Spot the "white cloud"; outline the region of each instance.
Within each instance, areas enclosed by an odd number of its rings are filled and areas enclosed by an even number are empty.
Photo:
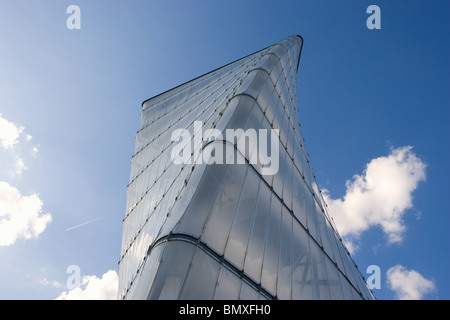
[[[19,142],[19,137],[22,132],[24,128],[16,126],[15,124],[3,118],[1,114],[0,115],[0,144],[3,148],[8,149],[12,148],[16,144]]]
[[[409,270],[404,267],[400,265],[396,265],[388,270],[386,274],[389,288],[395,292],[397,298],[401,300],[418,300],[422,299],[424,295],[434,292],[436,289],[434,282],[430,280],[424,278],[421,274],[414,270]]]
[[[21,238],[28,239],[39,236],[45,229],[52,219],[50,213],[42,214],[42,209],[43,203],[36,193],[26,196],[22,195],[19,190],[5,181],[0,181],[0,246],[8,246],[14,244],[17,239]],[[25,164],[22,155],[23,148],[22,144],[25,144],[25,149],[29,148],[29,142],[33,137],[29,134],[23,132],[25,127],[21,127],[3,118],[0,113],[0,145],[2,165],[1,169],[12,178],[29,168]],[[32,147],[31,154],[34,158],[38,151],[37,147]],[[18,143],[21,146],[17,147]]]
[[[38,151],[37,146],[30,146],[33,137],[29,134],[24,132],[25,128],[3,118],[0,113],[0,146],[2,165],[3,173],[7,173],[10,178],[13,178],[21,174],[28,169],[24,160],[30,156],[35,159]]]
[[[349,250],[354,251],[357,247],[357,241],[362,233],[372,227],[377,226],[381,227],[388,239],[389,243],[401,242],[406,228],[403,221],[403,217],[406,210],[412,208],[412,193],[417,187],[419,182],[425,180],[426,176],[425,170],[426,166],[412,151],[412,147],[408,146],[391,150],[390,155],[377,158],[370,161],[362,175],[355,175],[352,181],[346,181],[346,193],[342,199],[332,199],[326,189],[323,193],[324,199],[328,206],[330,214],[333,218],[339,232],[348,246]]]
[[[47,225],[51,222],[52,218],[50,214],[42,214],[42,208],[43,204],[39,197],[36,193],[26,196],[21,195],[18,189],[3,181],[0,181],[0,246],[8,246],[13,244],[19,238],[29,239],[34,237],[38,237],[45,229]]]
[[[55,300],[113,300],[117,299],[118,281],[118,276],[117,272],[113,270],[110,270],[103,274],[101,278],[94,276],[83,276],[80,287],[67,291],[62,292]]]

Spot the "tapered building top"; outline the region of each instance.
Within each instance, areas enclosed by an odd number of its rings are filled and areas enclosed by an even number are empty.
[[[302,37],[292,36],[276,44],[199,77],[144,102],[127,191],[127,209],[123,223],[122,249],[119,264],[119,298],[129,299],[374,299],[341,240],[315,181],[305,148],[298,117],[296,90],[296,77],[302,45]]]

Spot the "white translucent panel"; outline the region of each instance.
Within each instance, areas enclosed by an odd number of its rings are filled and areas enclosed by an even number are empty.
[[[277,153],[276,148],[276,146],[272,146],[272,133],[271,131],[272,129],[269,123],[266,118],[263,118],[263,120],[261,124],[261,129],[265,131],[263,132],[269,133],[270,131],[270,139],[267,135],[267,150],[263,150],[259,149],[258,152],[264,157],[270,157],[274,159],[269,161],[276,161],[277,158],[276,158],[279,154],[279,150]],[[258,166],[258,171],[262,176],[265,181],[271,186],[273,186],[273,180],[275,175],[273,172],[269,172],[267,175],[265,171],[264,173]],[[275,134],[274,141],[278,142],[278,140]],[[272,166],[272,162],[271,164],[264,165],[264,167],[268,166]],[[280,160],[278,156],[278,160],[280,163]],[[261,139],[262,137],[263,136],[258,137]]]
[[[351,270],[354,276],[356,283],[355,287],[358,291],[363,297],[365,299],[366,299],[365,294],[366,288],[366,284],[362,279],[362,277],[353,261],[349,262],[350,265],[353,266]]]
[[[288,140],[287,147],[287,151],[291,158],[293,159],[294,157],[294,148],[298,148],[298,145],[294,143],[296,142],[295,133],[292,126],[292,123],[289,123]]]
[[[213,295],[218,277],[219,269],[221,265],[209,255],[199,248],[196,249],[196,250],[185,281],[180,294],[179,299],[184,300],[194,300],[201,299],[199,300],[210,299]]]
[[[297,170],[293,170],[293,211],[294,215],[302,224],[307,229],[307,221],[305,201],[305,188],[303,180],[300,174]]]
[[[188,205],[199,182],[202,175],[203,169],[202,171],[203,164],[195,167],[196,169],[190,177],[186,180],[182,177],[176,181],[176,184],[182,185],[181,189],[179,190],[174,189],[173,191],[177,193],[171,196],[172,202],[167,218],[164,223],[159,234],[160,236],[167,235],[171,232],[174,232],[176,227],[184,213]],[[189,181],[188,184],[184,184],[183,180],[184,181]],[[186,169],[188,172],[189,168]]]
[[[216,95],[207,96],[203,103],[205,107],[198,110],[196,120],[206,122],[210,117],[214,117],[215,114],[219,108],[226,97],[224,95],[214,96]]]
[[[286,170],[286,154],[282,148],[279,153],[279,167],[278,172],[274,175],[273,182],[273,188],[276,194],[281,198],[282,196],[283,184],[285,176]]]
[[[328,280],[327,281],[330,292],[330,296],[332,300],[341,300],[344,298],[341,286],[340,280],[337,269],[330,259],[326,257],[324,258],[327,271]]]
[[[269,102],[271,98],[273,91],[275,90],[274,85],[270,79],[269,77],[266,82],[265,82],[258,95],[257,100],[258,103],[261,109],[264,110],[266,109]]]
[[[340,282],[343,295],[343,299],[348,300],[352,300],[353,298],[351,286],[347,279],[341,274],[343,273],[338,272]]]
[[[275,85],[275,90],[278,92],[280,101],[283,107],[286,106],[287,98],[286,100],[287,88],[286,80],[283,74],[284,73],[281,73]]]
[[[312,184],[313,178],[312,170],[306,155],[304,154],[304,170],[303,174],[306,182],[310,189]]]
[[[245,91],[245,93],[250,95],[256,99],[256,98],[267,80],[268,76],[267,72],[258,69],[251,72],[256,72],[256,75],[253,81],[250,85]]]
[[[284,46],[280,46],[275,53],[280,57],[280,64],[282,68],[284,77],[287,78],[288,78],[288,68],[289,70],[288,64],[288,60],[286,55],[287,51],[287,50]]]
[[[282,126],[282,121],[284,113],[284,109],[282,104],[281,104],[279,100],[278,101],[278,105],[275,111],[275,117],[274,117],[272,126],[275,130],[276,129],[282,130],[281,124]]]
[[[281,128],[280,133],[280,139],[284,150],[284,147],[287,147],[287,139],[288,131],[291,130],[289,121],[288,120],[288,116],[286,112],[285,113],[286,109],[284,109],[280,127]]]
[[[360,300],[364,299],[362,297],[357,290],[354,289],[356,288],[351,287],[351,289],[352,295],[354,300]]]
[[[239,198],[248,166],[244,164],[240,165],[234,164],[236,165],[228,165],[229,169],[223,183],[222,187],[215,200],[205,225],[205,229],[202,238],[207,244],[216,250],[221,254],[223,254],[225,244],[229,234],[231,225],[233,220],[237,204],[236,198],[237,200]]]
[[[207,166],[193,197],[192,198],[183,216],[180,220],[179,224],[175,229],[176,232],[181,232],[196,236],[199,236],[201,233],[208,214],[216,197],[220,190],[221,186],[227,167],[228,166],[212,164]]]
[[[314,193],[316,200],[318,203],[319,207],[321,206],[320,199],[320,192],[318,188],[317,182],[314,180],[313,179],[311,186],[310,186],[312,190],[313,194]]]
[[[282,87],[281,85],[280,99],[284,107],[285,107],[290,99],[289,98],[288,86],[287,85],[283,83]],[[285,77],[283,80],[283,82],[287,82]],[[286,116],[286,113],[285,114]]]
[[[128,298],[139,299],[146,299],[149,289],[158,270],[163,252],[165,247],[165,243],[163,243],[153,248],[146,260],[140,272],[134,281],[137,285],[133,287],[129,294]],[[122,298],[125,293],[123,292],[119,292],[119,298]],[[121,273],[120,276],[124,276]]]
[[[337,242],[337,243],[343,262],[345,270],[345,273],[347,277],[350,281],[353,286],[358,289],[358,285],[356,281],[356,279],[353,272],[354,266],[348,253],[341,242]]]
[[[337,264],[340,270],[345,273],[345,268],[342,260],[341,253],[336,242],[339,241],[328,220],[325,220],[326,222],[328,238],[331,245],[334,256],[334,260]]]
[[[236,266],[240,269],[242,269],[248,242],[253,214],[255,210],[255,206],[258,192],[260,179],[252,168],[248,168],[247,175],[243,187],[241,195],[239,199],[238,206],[233,222],[231,230],[226,244],[225,257],[231,261]]]
[[[267,142],[270,143],[270,131],[262,131],[260,130],[262,122],[264,116],[260,108],[256,107],[252,109],[252,111],[245,126],[245,131],[250,132],[254,131],[256,134],[256,143],[252,143],[249,140],[250,135],[245,135],[241,136],[238,142],[238,147],[245,156],[248,162],[254,166],[259,165],[260,160],[262,152],[265,152],[265,150],[261,150],[261,146],[260,139],[263,138],[259,136],[262,134],[265,134],[267,138]],[[245,151],[241,149],[241,144],[245,144]]]
[[[228,96],[226,98],[230,100],[225,101],[221,107],[221,110],[216,114],[217,118],[216,125],[216,129],[217,129],[223,133],[225,128],[232,116],[233,116],[237,106],[238,106],[241,96],[235,96],[231,98]]]
[[[152,124],[141,129],[136,136],[136,140],[135,149],[137,151],[142,150],[147,144],[152,143],[153,140],[166,129],[168,124],[165,120],[167,119],[162,119],[152,122]]]
[[[293,163],[289,156],[286,156],[286,172],[284,180],[283,189],[283,201],[286,206],[292,211],[293,205],[292,206],[293,198]]]
[[[299,171],[301,175],[303,173],[302,150],[300,146],[301,144],[299,139],[298,136],[295,136],[294,139],[294,164]],[[296,128],[296,134],[298,134],[298,130]]]
[[[268,57],[267,60],[265,60],[262,66],[262,68],[270,73],[271,73],[274,67],[277,63],[279,63],[279,57],[273,54],[267,54],[266,57]]]
[[[220,272],[214,294],[213,299],[218,300],[237,300],[239,296],[239,293],[241,285],[241,281],[239,277],[228,269],[222,265]]]
[[[265,109],[263,109],[266,117],[270,124],[271,123],[272,123],[276,112],[277,110],[277,106],[279,102],[278,93],[274,90],[273,89],[271,96]]]
[[[321,243],[325,251],[332,260],[335,261],[334,257],[334,253],[333,253],[331,244],[329,240],[327,226],[326,227],[326,222],[321,210],[316,201],[314,201],[315,209],[315,216],[320,234]]]
[[[252,109],[255,105],[255,100],[247,96],[238,96],[238,103],[232,117],[231,118],[226,126],[227,129],[240,129],[244,128],[245,124],[246,123]],[[226,136],[226,131],[225,134]]]
[[[157,221],[161,219],[159,210],[151,217],[154,219],[149,222],[145,224],[141,231],[137,234],[135,239],[133,243],[128,247],[126,252],[122,258],[120,263],[127,265],[128,271],[127,273],[130,280],[135,277],[139,269],[143,263],[149,247],[155,239],[157,231],[161,228]],[[155,224],[150,222],[155,221]]]
[[[257,103],[255,103],[255,108],[252,109],[252,113],[250,115],[244,128],[247,130],[248,129],[252,129],[258,131],[261,129],[261,123],[263,119],[264,115],[260,105]]]
[[[261,284],[273,294],[276,295],[276,286],[278,270],[279,245],[280,237],[281,213],[281,203],[278,198],[273,196],[271,203],[268,230],[266,233],[264,254]]]
[[[244,78],[246,79],[241,80],[241,84],[238,91],[237,90],[237,94],[239,94],[247,90],[250,85],[251,85],[257,74],[256,72],[251,72]]]
[[[313,288],[311,266],[309,250],[309,237],[304,229],[299,224],[294,222],[293,227],[293,241],[292,284],[292,299],[313,299]]]
[[[260,60],[255,63],[254,67],[260,69],[265,69],[261,67],[266,64],[266,63],[270,56],[270,55],[262,53],[261,54],[262,56]]]
[[[264,251],[265,236],[268,225],[268,221],[271,197],[272,193],[270,189],[261,181],[260,185],[257,203],[252,225],[247,252],[245,259],[244,269],[247,274],[259,284],[261,277],[262,260]]]
[[[174,196],[178,191],[172,188],[166,195],[158,200],[159,202],[153,200],[150,193],[142,199],[137,206],[124,222],[124,238],[122,248],[122,257],[119,265],[128,265],[132,268],[137,268],[142,262],[148,248],[150,244],[154,241],[157,234],[162,236],[168,233],[161,233],[161,226],[171,224],[166,222],[171,215],[166,215],[171,211],[175,201]],[[134,241],[126,246],[125,237]],[[131,269],[129,276],[133,276]]]
[[[151,300],[158,299],[164,300],[167,299],[177,299],[184,281],[196,247],[193,244],[182,241],[171,241],[167,243],[162,260],[161,258],[160,267],[147,298]]]
[[[241,281],[241,286],[239,298],[241,300],[258,300],[260,296],[260,294],[252,287],[244,281]]]
[[[319,229],[316,212],[315,202],[312,196],[312,195],[308,189],[305,190],[305,195],[304,199],[305,203],[305,207],[307,218],[307,226],[310,233],[315,240],[320,244],[321,244]]]
[[[293,221],[291,213],[283,206],[282,209],[282,218],[281,231],[280,248],[277,283],[277,295],[280,299],[287,300],[292,298],[292,290],[291,286],[292,280],[291,278],[292,274],[292,258],[293,248],[292,244],[293,236],[292,234],[293,230]]]
[[[226,139],[230,144],[235,144],[238,151],[245,157],[246,161],[250,163],[254,166],[258,166],[259,155],[258,153],[259,129],[261,125],[262,115],[261,111],[256,103],[251,111],[246,123],[240,128],[236,128],[235,130],[226,131]]]
[[[290,118],[291,118],[293,114],[292,97],[290,93],[290,89],[287,85],[285,88],[287,89],[281,93],[285,94],[285,102],[284,102],[286,118],[288,118],[285,120],[286,126],[290,126]]]
[[[282,69],[280,63],[276,63],[278,64],[275,64],[270,74],[270,78],[272,79],[272,82],[276,84],[279,78],[282,73]],[[280,92],[279,90],[278,88],[278,92]]]
[[[365,300],[370,300],[371,298],[367,284],[360,273],[359,273],[358,269],[355,269],[355,273],[358,272],[358,274],[357,279],[361,294]]]
[[[192,197],[207,166],[203,164],[188,163],[188,164],[183,165],[178,169],[180,170],[176,179],[173,183],[180,192],[179,192],[177,200],[183,199],[183,201],[190,200]],[[187,207],[187,203],[184,207],[185,208]]]
[[[311,268],[314,299],[319,300],[328,300],[331,298],[328,283],[327,281],[328,277],[327,275],[323,252],[319,246],[313,241],[309,241],[311,262],[310,264]]]

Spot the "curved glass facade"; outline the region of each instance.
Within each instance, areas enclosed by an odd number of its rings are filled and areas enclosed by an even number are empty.
[[[278,43],[186,83],[144,102],[127,193],[127,210],[123,223],[122,249],[119,264],[119,298],[124,299],[374,299],[343,243],[331,218],[315,181],[305,148],[298,117],[296,91],[296,76],[302,44],[301,36],[292,36]]]

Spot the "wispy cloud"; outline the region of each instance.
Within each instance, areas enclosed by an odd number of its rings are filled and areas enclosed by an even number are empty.
[[[99,278],[95,276],[83,276],[80,287],[67,291],[62,292],[55,300],[113,300],[117,299],[118,281],[118,276],[117,272],[113,270],[110,270],[105,273]]]
[[[369,161],[362,175],[356,175],[346,183],[346,193],[342,199],[333,199],[328,192],[324,190],[324,198],[328,206],[330,214],[333,218],[339,232],[347,244],[350,251],[355,251],[358,246],[357,242],[363,232],[374,226],[380,226],[387,237],[389,243],[401,242],[406,228],[403,221],[403,217],[407,209],[412,208],[412,193],[417,187],[419,182],[426,179],[426,166],[413,152],[410,146],[393,149],[388,156],[383,156]]]
[[[41,278],[43,279],[39,279],[39,283],[46,286],[49,286],[57,288],[63,288],[64,286],[63,284],[57,281],[48,280],[47,278]]]
[[[423,277],[421,274],[414,270],[409,270],[401,265],[396,265],[388,270],[386,274],[387,276],[387,281],[389,288],[395,292],[397,299],[404,300],[418,300],[422,299],[427,294],[434,292],[436,289],[434,282]]]

